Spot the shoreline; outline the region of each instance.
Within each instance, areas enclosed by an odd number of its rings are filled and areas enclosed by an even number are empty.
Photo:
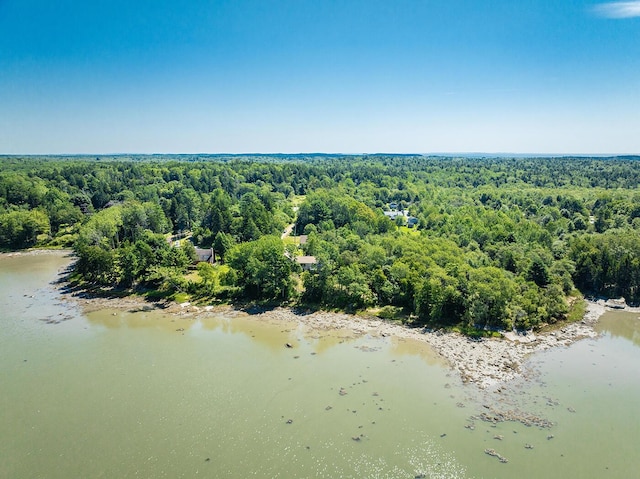
[[[65,255],[73,255],[74,251],[68,248],[54,249],[35,248],[33,249],[13,251],[0,252],[0,258],[4,257],[27,256],[34,256],[48,254],[52,254],[64,256]]]
[[[313,332],[336,330],[346,330],[358,335],[368,335],[374,337],[392,337],[415,340],[429,345],[460,377],[463,383],[471,383],[483,390],[491,390],[517,378],[527,379],[531,372],[525,366],[526,359],[530,354],[558,347],[565,347],[581,339],[594,338],[599,335],[593,327],[601,316],[609,310],[602,301],[586,301],[587,307],[584,318],[580,321],[568,324],[554,331],[537,334],[530,332],[526,334],[505,333],[503,338],[470,338],[457,333],[425,328],[412,328],[373,317],[362,317],[349,314],[323,311],[304,313],[285,307],[254,311],[242,309],[231,305],[197,306],[186,303],[180,304],[172,302],[151,303],[139,297],[107,298],[81,296],[60,289],[62,296],[79,304],[85,313],[105,309],[134,310],[154,309],[172,316],[178,316],[195,320],[212,315],[223,315],[230,318],[239,317],[261,320],[296,323],[300,327]]]
[[[63,299],[77,303],[85,313],[105,309],[113,309],[135,311],[153,309],[171,316],[178,316],[195,320],[212,315],[223,315],[230,318],[239,317],[251,319],[293,323],[312,332],[336,330],[350,331],[357,335],[376,337],[393,337],[413,340],[426,344],[448,363],[449,367],[459,375],[463,383],[475,384],[481,390],[498,389],[506,383],[518,378],[530,379],[534,372],[526,367],[526,360],[531,354],[557,347],[566,347],[579,340],[600,336],[593,328],[603,314],[614,309],[606,306],[606,300],[585,300],[586,310],[582,320],[566,324],[555,330],[542,333],[523,333],[509,332],[503,333],[503,338],[470,338],[459,333],[431,329],[427,327],[412,328],[371,316],[364,317],[346,313],[322,311],[302,312],[288,307],[246,309],[231,305],[198,306],[187,303],[180,304],[170,301],[150,302],[139,296],[131,296],[110,298],[93,296],[85,291],[73,291],[66,289],[68,283],[62,279],[56,287]],[[25,252],[1,253],[0,257],[24,255],[54,254],[63,255],[74,254],[71,250],[57,250],[35,249]],[[624,311],[640,312],[640,308],[625,306]]]

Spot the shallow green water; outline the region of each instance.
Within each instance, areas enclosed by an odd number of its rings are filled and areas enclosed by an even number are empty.
[[[127,313],[107,310],[84,316],[73,303],[63,302],[50,283],[69,260],[55,255],[0,257],[0,478],[128,477],[368,477],[413,478],[422,474],[433,478],[590,477],[634,477],[640,465],[637,455],[640,355],[638,317],[617,315],[600,323],[605,336],[531,358],[539,379],[527,384],[516,382],[503,393],[481,393],[465,386],[422,344],[385,338],[360,337],[346,332],[311,334],[292,324],[212,317],[198,319],[167,317],[155,312]],[[549,430],[510,422],[493,425],[469,418],[485,410],[483,405],[514,407],[546,416],[556,424]],[[493,448],[510,460],[505,465],[484,453],[484,448]]]

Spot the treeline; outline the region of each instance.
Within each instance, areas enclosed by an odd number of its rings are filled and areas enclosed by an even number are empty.
[[[174,157],[154,156],[110,159],[5,157],[0,159],[0,248],[17,249],[36,246],[73,247],[78,255],[77,273],[87,283],[128,288],[145,287],[225,300],[240,298],[311,302],[325,307],[354,310],[366,308],[400,309],[420,322],[502,328],[529,328],[563,319],[567,312],[567,297],[577,288],[584,294],[626,297],[629,302],[640,302],[640,166],[636,158],[497,158],[477,159],[410,156],[190,156]],[[195,245],[215,250],[217,265],[199,265],[196,273],[186,274],[196,255],[192,245],[184,240],[177,245],[168,236],[189,231]],[[300,247],[279,238],[284,228],[295,220],[295,233],[308,235],[308,242]],[[293,258],[302,253],[316,257],[315,267],[303,273]],[[409,214],[417,225],[409,229],[405,216],[391,220],[382,213],[392,206]]]
[[[455,229],[425,227],[420,231],[401,229],[382,215],[377,217],[373,211],[361,202],[359,208],[352,208],[346,224],[339,204],[347,205],[352,201],[349,195],[337,189],[329,193],[310,194],[300,209],[301,213],[308,208],[322,212],[337,212],[336,216],[313,215],[316,219],[303,228],[310,238],[304,246],[305,253],[318,257],[319,265],[315,271],[304,273],[304,300],[344,309],[359,309],[375,306],[395,306],[413,312],[421,322],[454,324],[461,321],[477,327],[526,328],[558,320],[568,311],[565,296],[574,289],[571,277],[573,266],[570,260],[554,257],[551,242],[543,228],[525,220],[516,223],[509,215],[477,207],[473,209],[458,207],[443,224],[455,224]],[[324,204],[322,198],[332,200]]]

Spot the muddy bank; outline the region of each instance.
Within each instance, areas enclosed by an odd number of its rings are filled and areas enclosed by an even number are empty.
[[[432,330],[425,328],[411,328],[374,318],[365,318],[348,314],[319,311],[307,313],[285,308],[247,311],[229,306],[196,306],[188,303],[180,304],[163,302],[159,303],[149,303],[138,297],[112,298],[96,298],[72,296],[74,300],[79,301],[86,312],[109,308],[137,311],[147,309],[161,309],[168,313],[196,320],[207,315],[223,315],[227,317],[248,317],[258,320],[273,320],[297,323],[299,328],[312,334],[330,330],[348,330],[358,335],[369,335],[375,337],[388,337],[409,338],[426,343],[441,355],[461,377],[463,381],[475,384],[483,389],[492,388],[518,377],[526,377],[530,373],[522,367],[528,354],[560,346],[567,346],[579,339],[597,337],[593,325],[607,309],[602,302],[588,302],[584,319],[580,322],[570,324],[552,332],[541,334],[530,333],[526,334],[507,333],[503,339],[472,339],[459,334]]]

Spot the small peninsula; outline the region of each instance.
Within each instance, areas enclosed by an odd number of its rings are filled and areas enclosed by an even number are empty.
[[[152,299],[205,305],[248,304],[355,313],[420,329],[456,331],[471,337],[560,328],[583,318],[583,296],[621,298],[633,306],[640,298],[640,216],[638,158],[468,158],[409,155],[350,156],[332,155],[168,155],[164,156],[60,157],[3,157],[0,178],[0,247],[7,249],[35,247],[72,248],[78,257],[70,276],[73,286],[97,295],[121,296],[133,293]]]

